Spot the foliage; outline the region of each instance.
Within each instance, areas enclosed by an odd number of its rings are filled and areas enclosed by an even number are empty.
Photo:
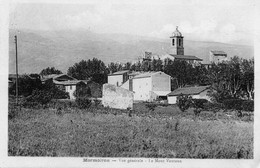
[[[86,109],[90,107],[91,105],[91,99],[90,101],[89,97],[76,97],[76,100],[75,101],[78,107],[78,108],[82,109]]]
[[[69,94],[67,92],[63,91],[58,88],[52,83],[47,83],[43,85],[41,89],[37,89],[33,90],[32,94],[26,97],[23,103],[23,106],[31,108],[33,107],[44,106],[44,107],[53,99],[65,99],[69,98]]]
[[[146,103],[145,105],[149,110],[150,111],[154,111],[157,106],[157,104],[153,103]]]
[[[241,111],[241,110],[248,111],[254,111],[254,101],[250,100],[244,101],[246,100],[236,99],[226,99],[228,100],[224,100],[223,103],[226,109],[238,110]]]
[[[209,100],[203,99],[192,99],[192,106],[195,108],[199,108],[204,109],[204,104],[209,102],[207,101]]]
[[[240,57],[235,56],[230,59],[230,61],[228,61],[221,63],[217,64],[213,64],[211,68],[208,71],[208,77],[211,84],[216,91],[216,92],[211,95],[216,101],[221,102],[226,99],[239,99],[244,98],[245,94],[248,99],[253,99],[254,89],[254,62],[253,60],[249,60],[238,58]]]
[[[52,99],[68,99],[69,97],[69,93],[65,92],[65,89],[63,88],[59,88],[52,82],[47,82],[49,83],[45,83],[43,86],[43,90],[47,91],[45,92],[51,95]]]
[[[91,97],[92,93],[91,95],[91,91],[89,87],[88,88],[86,84],[82,84],[84,85],[77,86],[77,87],[74,93],[73,93],[75,97]]]
[[[78,108],[83,109],[89,108],[91,105],[91,99],[90,101],[91,91],[89,87],[88,88],[85,84],[83,85],[82,85],[79,87],[78,88],[74,93],[74,95],[76,98],[76,100],[75,101],[78,107]]]
[[[42,76],[54,74],[62,74],[62,72],[60,70],[56,69],[54,68],[56,67],[48,67],[44,69],[40,72],[41,77]]]
[[[244,111],[248,111],[253,112],[254,110],[254,101],[252,100],[246,100],[248,101],[243,101],[243,105],[242,103],[243,109]]]
[[[24,96],[28,96],[32,94],[33,90],[37,89],[41,89],[42,87],[41,80],[38,78],[30,78],[29,76],[25,75],[19,78],[18,79],[18,94]],[[14,95],[15,95],[16,89],[16,84],[12,85],[9,89],[9,94]]]
[[[30,96],[26,97],[26,99],[24,103],[24,106],[29,107],[27,106],[32,107],[39,105],[43,106],[50,102],[52,100],[52,96],[53,96],[51,92],[47,90],[41,90],[35,89],[37,90],[34,90],[32,94]]]
[[[218,159],[236,159],[241,158],[248,159],[252,159],[254,155],[254,135],[253,122],[231,122],[235,119],[218,121],[202,120],[196,122],[190,119],[185,113],[181,113],[178,119],[169,117],[161,118],[165,113],[164,107],[160,116],[150,118],[146,116],[141,116],[133,115],[130,119],[126,113],[111,109],[108,114],[106,109],[95,109],[96,114],[94,116],[91,108],[86,110],[73,109],[65,111],[66,115],[57,116],[54,110],[50,109],[23,109],[17,119],[8,121],[8,156],[46,156],[69,157],[133,157],[138,158],[142,157],[165,158],[192,158],[203,159],[207,158]],[[170,106],[169,109],[171,115],[176,113]],[[114,115],[115,112],[121,115]],[[157,112],[161,108],[156,108]],[[137,109],[136,114],[140,114]]]
[[[190,108],[192,104],[192,100],[191,96],[187,95],[179,95],[177,98],[177,103],[176,103],[180,110],[183,112],[189,108],[189,106]]]
[[[91,60],[83,60],[78,63],[76,63],[71,67],[68,68],[67,74],[79,80],[82,80],[91,79],[95,82],[101,84],[102,84],[106,83],[108,71],[103,61],[96,59],[98,58],[94,58]]]

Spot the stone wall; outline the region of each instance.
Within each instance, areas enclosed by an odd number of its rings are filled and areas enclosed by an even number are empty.
[[[103,90],[102,103],[104,107],[107,107],[121,109],[126,109],[128,108],[133,109],[133,92],[130,91],[126,89],[119,87],[116,86],[111,84],[104,84],[103,86]]]

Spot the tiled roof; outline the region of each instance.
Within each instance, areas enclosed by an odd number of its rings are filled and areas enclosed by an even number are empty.
[[[155,74],[160,73],[164,73],[160,71],[154,72],[155,71],[151,72],[148,72],[142,73],[138,75],[137,75],[132,79],[141,78],[150,77]]]
[[[78,80],[74,80],[62,81],[58,81],[54,80],[53,83],[59,85],[75,85],[80,82],[83,82],[83,81]],[[85,83],[86,82],[84,82],[84,83]]]
[[[175,90],[168,94],[168,96],[177,96],[182,94],[185,95],[195,95],[200,93],[204,91],[205,90],[210,88],[210,86],[198,86],[196,87],[187,87],[179,88]]]
[[[172,91],[152,91],[159,96],[166,96]]]
[[[223,51],[211,51],[211,53],[213,53],[215,55],[223,55],[227,56],[227,54]]]
[[[121,75],[125,73],[129,72],[129,70],[125,70],[123,71],[118,71],[112,74],[109,75]]]
[[[64,74],[53,74],[49,75],[46,75],[42,77],[42,81],[45,81],[49,79],[54,79],[54,80],[62,76],[66,76],[72,79],[72,80],[76,80],[76,79],[68,75]]]
[[[177,55],[169,54],[172,56],[177,59],[190,60],[194,60],[203,61],[203,60],[195,56],[187,55]]]

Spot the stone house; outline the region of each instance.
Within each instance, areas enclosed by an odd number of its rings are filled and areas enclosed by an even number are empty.
[[[194,87],[187,87],[179,88],[173,91],[167,95],[168,103],[171,104],[176,104],[177,100],[177,97],[181,95],[189,95],[194,99],[205,99],[209,101],[210,101],[210,96],[209,98],[208,94],[210,90],[210,86],[196,86]]]
[[[42,82],[43,84],[47,82],[52,82],[60,89],[64,91],[69,93],[69,96],[71,100],[75,99],[74,92],[76,91],[77,87],[81,87],[84,86],[87,90],[89,87],[91,95],[91,96],[96,97],[102,97],[102,90],[101,85],[92,81],[86,80],[78,80],[70,76],[65,74],[61,74],[57,75],[58,74],[51,74],[53,75],[43,76],[42,78]]]
[[[129,76],[128,77],[129,71],[130,70],[127,70],[123,71],[119,71],[112,74],[109,74],[108,77],[108,84],[112,84],[118,86],[120,86],[128,80]]]
[[[228,60],[227,55],[224,51],[210,51],[209,54],[209,59],[211,63],[216,63],[214,64],[220,63],[224,61],[227,61]]]
[[[134,100],[145,101],[152,101],[159,97],[164,98],[166,98],[167,94],[171,92],[171,76],[168,75],[163,72],[159,71],[157,72],[148,72],[137,75],[131,79],[132,81],[133,82],[129,82],[129,89],[133,91],[134,93]]]

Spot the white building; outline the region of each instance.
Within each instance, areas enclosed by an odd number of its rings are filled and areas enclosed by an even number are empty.
[[[176,104],[177,102],[177,97],[181,95],[189,95],[194,99],[205,99],[209,101],[210,101],[210,96],[209,98],[208,93],[210,90],[210,86],[196,86],[194,87],[187,87],[179,88],[173,91],[167,95],[168,103],[171,104]]]
[[[217,63],[215,64],[220,63],[222,63],[220,62],[226,61],[228,60],[227,55],[224,51],[210,51],[209,54],[209,58],[211,63]]]
[[[89,88],[91,92],[91,96],[94,97],[100,97],[102,96],[102,92],[101,87],[100,85],[92,81],[86,80],[78,80],[70,76],[65,74],[61,74],[57,75],[58,74],[53,74],[51,75],[43,76],[41,80],[43,84],[44,83],[49,82],[53,82],[59,89],[69,93],[69,98],[73,100],[74,98],[75,100],[74,92],[76,91],[77,87],[80,87],[80,84],[86,85],[86,88]]]
[[[124,70],[126,71],[119,71],[112,74],[109,74],[108,77],[108,84],[117,85],[115,86],[120,86],[128,80],[128,78],[129,70]]]
[[[129,81],[129,90],[134,92],[134,100],[145,101],[152,101],[156,99],[158,97],[166,97],[171,91],[171,77],[168,75],[160,71],[158,72],[150,72],[144,73],[137,75],[131,79]]]

